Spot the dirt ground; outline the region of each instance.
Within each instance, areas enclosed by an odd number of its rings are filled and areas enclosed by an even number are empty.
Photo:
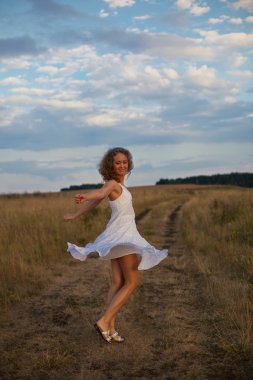
[[[170,251],[169,257],[157,266],[147,271],[142,271],[140,285],[118,316],[118,330],[125,338],[125,342],[108,344],[102,341],[92,325],[102,313],[106,294],[110,283],[110,263],[91,258],[84,262],[75,261],[70,255],[67,265],[57,265],[54,269],[55,278],[41,295],[29,298],[0,315],[1,331],[0,379],[4,380],[11,379],[37,380],[51,379],[60,380],[140,379],[197,380],[212,379],[216,380],[223,379],[228,380],[248,378],[242,367],[237,367],[226,360],[216,346],[211,324],[212,314],[212,306],[205,301],[205,290],[204,281],[189,253],[183,245],[178,232],[181,212],[180,205],[161,222],[160,235],[156,237],[162,247],[168,247]],[[136,218],[140,226],[148,215],[148,209]]]

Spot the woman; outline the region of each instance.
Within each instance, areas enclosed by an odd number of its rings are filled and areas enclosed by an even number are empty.
[[[148,269],[156,265],[168,255],[168,250],[163,250],[159,251],[149,244],[139,233],[136,228],[134,211],[132,205],[132,198],[130,193],[124,184],[124,180],[127,173],[130,173],[133,168],[132,155],[127,149],[121,148],[113,148],[108,150],[102,159],[99,165],[99,171],[105,182],[104,186],[100,189],[90,191],[84,194],[80,194],[76,195],[75,200],[77,204],[87,202],[79,211],[74,214],[68,214],[63,217],[65,221],[74,220],[95,207],[106,197],[113,212],[104,232],[98,236],[96,240],[85,247],[79,247],[68,242],[68,250],[74,258],[81,260],[85,260],[88,254],[97,251],[101,259],[110,259],[112,269],[113,281],[108,294],[106,311],[94,325],[101,336],[107,343],[116,342],[123,342],[124,340],[118,333],[115,328],[115,319],[117,314],[121,308],[126,302],[138,285],[139,276],[137,271]]]

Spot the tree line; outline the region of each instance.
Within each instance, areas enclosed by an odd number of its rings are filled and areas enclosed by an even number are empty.
[[[101,183],[97,183],[99,184],[86,184],[76,185],[72,185],[66,188],[62,188],[60,191],[62,192],[65,191],[69,191],[76,190],[74,191],[80,190],[95,189],[100,188],[104,185]]]
[[[231,172],[233,173],[225,174],[204,175],[192,176],[183,178],[169,179],[161,178],[155,185],[172,184],[186,184],[209,185],[232,185],[244,187],[253,187],[253,173],[249,173],[245,172],[246,173]]]

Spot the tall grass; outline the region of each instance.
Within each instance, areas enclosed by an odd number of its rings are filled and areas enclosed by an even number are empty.
[[[103,207],[94,210],[80,221],[76,223],[63,223],[63,214],[76,208],[72,199],[73,195],[67,194],[47,194],[49,195],[34,196],[0,197],[0,204],[1,209],[0,230],[0,302],[6,304],[14,302],[20,299],[26,294],[36,294],[45,284],[50,277],[50,267],[54,263],[61,261],[67,257],[66,250],[66,241],[71,241],[71,239],[81,244],[88,242],[88,239],[92,239],[98,231],[102,229],[107,217],[107,210]]]
[[[3,196],[0,197],[1,216],[0,223],[0,303],[4,305],[12,304],[27,295],[37,294],[52,278],[52,272],[58,263],[64,263],[71,257],[66,251],[66,242],[69,241],[82,246],[94,240],[97,235],[102,232],[109,219],[110,211],[106,202],[104,202],[77,221],[67,223],[63,221],[63,215],[78,208],[74,203],[74,192],[65,193]],[[167,199],[172,199],[176,196],[174,190],[168,192],[168,187],[147,187],[130,189],[133,195],[134,206],[137,214],[147,208],[151,208],[155,205]]]
[[[182,234],[186,244],[192,252],[198,267],[205,277],[210,301],[214,305],[213,324],[219,346],[227,352],[237,355],[243,355],[252,349],[253,305],[252,301],[253,259],[253,192],[249,190],[218,190],[214,192],[200,192],[185,205],[182,221]]]

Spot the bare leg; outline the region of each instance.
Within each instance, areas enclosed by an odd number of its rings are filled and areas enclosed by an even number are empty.
[[[113,279],[112,284],[109,290],[107,297],[107,306],[108,308],[112,300],[116,294],[122,287],[124,284],[124,278],[123,273],[120,266],[119,259],[117,258],[111,260],[112,273]],[[109,329],[111,334],[115,333],[115,318],[116,317],[112,318],[110,322]]]
[[[138,269],[138,260],[136,254],[129,254],[131,255],[124,256],[117,259],[118,261],[124,277],[124,284],[113,297],[110,304],[105,313],[98,322],[98,325],[104,330],[108,330],[111,323],[120,309],[127,301],[134,290],[138,285],[138,276],[139,278]]]

